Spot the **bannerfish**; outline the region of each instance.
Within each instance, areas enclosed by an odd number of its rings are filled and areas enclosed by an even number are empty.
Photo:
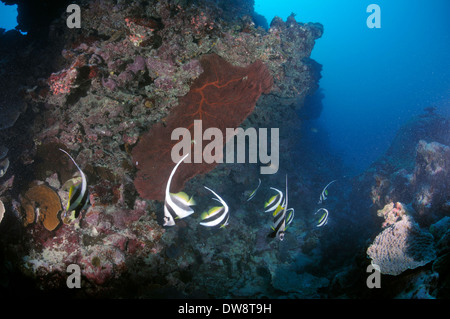
[[[261,184],[261,179],[259,179],[259,181],[258,185],[255,190],[253,190],[250,194],[248,199],[246,200],[249,201],[256,195],[256,194]]]
[[[164,214],[164,222],[163,226],[174,226],[175,222],[174,217],[180,219],[190,215],[195,212],[190,206],[196,205],[194,199],[189,197],[186,193],[182,192],[175,194],[170,192],[170,187],[172,179],[178,167],[184,160],[189,154],[186,154],[175,166],[172,171],[169,177],[166,187],[165,193]]]
[[[272,231],[269,235],[269,237],[273,238],[277,237],[281,242],[284,238],[285,232],[287,225],[287,220],[286,215],[287,217],[286,211],[287,213],[288,199],[288,189],[287,174],[286,176],[286,189],[285,196],[286,194],[284,201],[282,205],[278,205],[274,213],[273,212],[274,219],[272,229]],[[292,222],[292,218],[289,222],[289,223]],[[292,217],[293,219],[293,215],[292,215],[293,211],[291,213]]]
[[[328,192],[327,190],[328,186],[332,184],[332,183],[336,181],[337,180],[334,180],[332,181],[325,186],[321,194],[319,199],[318,204],[320,204],[327,199]]]
[[[327,221],[328,221],[328,217],[329,213],[327,209],[323,208],[319,208],[315,213],[316,214],[320,212],[320,211],[324,211],[324,212],[320,218],[316,227],[321,227],[325,225],[326,225]]]
[[[201,218],[203,220],[200,225],[208,227],[213,227],[221,224],[221,228],[225,227],[228,223],[229,217],[229,208],[225,201],[211,189],[205,186],[203,186],[217,197],[213,199],[221,203],[223,206],[217,206],[213,207],[206,212],[202,213]]]
[[[66,223],[70,222],[70,220],[77,218],[82,210],[86,209],[89,205],[89,192],[87,188],[87,180],[85,175],[78,165],[69,153],[64,150],[60,148],[58,148],[68,156],[77,168],[80,174],[81,178],[81,183],[72,184],[69,189],[69,198],[66,209],[62,220]]]
[[[279,190],[275,188],[271,187],[270,188],[270,189],[274,190],[279,194],[277,194],[273,196],[264,204],[265,212],[271,212],[277,209],[277,208],[281,203],[283,199],[283,193]]]

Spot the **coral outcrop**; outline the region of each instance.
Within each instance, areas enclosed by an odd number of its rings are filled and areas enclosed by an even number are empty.
[[[416,218],[425,224],[429,224],[442,216],[443,212],[440,212],[444,205],[449,200],[450,192],[450,147],[436,142],[427,143],[426,141],[420,140],[416,149],[417,154],[416,159],[416,164],[414,172],[412,176],[411,183],[416,185],[414,192],[412,204],[418,216]]]
[[[377,212],[377,216],[384,217],[385,221],[382,226],[384,228],[386,227],[394,224],[406,214],[406,212],[403,206],[400,202],[395,203],[395,204],[391,202],[391,203],[388,204],[382,209]]]
[[[329,293],[340,297],[345,289],[347,296],[367,298],[373,297],[402,298],[440,298],[448,295],[448,270],[443,270],[449,265],[448,244],[448,202],[449,194],[448,187],[449,157],[448,152],[450,123],[448,119],[428,110],[426,114],[411,119],[398,131],[388,151],[359,176],[355,177],[352,182],[352,190],[348,195],[349,204],[348,215],[338,222],[336,229],[348,229],[350,238],[357,240],[361,239],[358,246],[365,252],[361,256],[355,250],[355,265],[347,265],[331,282]],[[390,276],[381,276],[382,289],[369,291],[358,286],[358,282],[368,277],[364,270],[369,262],[378,265],[382,273]],[[344,246],[345,241],[340,240],[333,245]]]
[[[412,206],[410,213],[421,227],[427,227],[441,218],[445,216],[449,190],[449,170],[450,156],[448,144],[450,144],[448,134],[442,134],[450,129],[450,124],[447,118],[432,114],[424,117],[419,117],[410,121],[401,128],[386,154],[377,161],[363,174],[356,180],[354,189],[363,193],[363,198],[370,198],[374,210],[382,209],[386,205],[392,202],[401,202],[405,206]]]
[[[440,264],[445,259],[438,243],[442,241],[445,236],[443,231],[437,231],[446,213],[445,206],[449,196],[450,164],[450,156],[449,147],[438,142],[428,142],[422,138],[428,139],[431,135],[444,143],[447,137],[440,135],[441,130],[447,131],[449,127],[447,120],[431,113],[408,123],[401,129],[385,157],[372,166],[377,168],[373,176],[376,182],[371,188],[371,197],[373,204],[377,206],[386,203],[383,209],[378,211],[378,215],[385,219],[382,226],[387,228],[380,233],[366,252],[374,263],[379,265],[382,273],[397,275],[408,269],[419,267],[431,262]],[[403,146],[403,152],[399,152],[399,141],[406,144],[416,142],[415,148]],[[420,129],[410,130],[414,122]],[[433,235],[426,230],[430,225],[434,225],[430,228]],[[395,203],[392,201],[401,201],[406,204]],[[416,151],[414,157],[410,150]]]
[[[22,266],[26,272],[46,278],[42,288],[46,289],[52,286],[59,287],[65,283],[52,279],[51,273],[56,272],[64,273],[68,264],[77,264],[81,269],[84,280],[83,285],[88,286],[93,285],[91,293],[96,294],[100,289],[95,287],[105,285],[113,279],[119,277],[128,270],[127,259],[133,256],[140,256],[144,255],[148,258],[159,253],[163,249],[161,245],[156,244],[164,232],[157,224],[154,214],[148,215],[146,211],[146,204],[142,202],[137,202],[133,210],[114,210],[100,206],[90,210],[86,215],[82,224],[70,224],[59,228],[49,237],[44,230],[34,227],[34,237],[37,242],[25,258],[25,262]]]

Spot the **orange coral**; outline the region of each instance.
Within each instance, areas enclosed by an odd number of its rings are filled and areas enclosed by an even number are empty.
[[[54,230],[60,223],[58,215],[62,208],[59,196],[56,192],[49,187],[44,185],[37,185],[29,189],[24,196],[22,202],[22,206],[25,212],[25,225],[33,223],[35,219],[35,212],[38,208],[39,213],[38,218],[46,229],[50,231]]]
[[[35,222],[35,213],[33,205],[27,200],[23,200],[22,203],[22,208],[24,212],[24,226],[27,226]]]

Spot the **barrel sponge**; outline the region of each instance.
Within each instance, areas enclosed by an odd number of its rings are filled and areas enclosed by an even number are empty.
[[[401,220],[395,223],[378,234],[371,245],[367,250],[368,257],[372,259],[372,263],[378,265],[382,274],[397,275],[408,269],[413,269],[425,265],[436,258],[435,248],[433,244],[433,236],[428,232],[423,231],[413,219],[409,216],[404,216]]]

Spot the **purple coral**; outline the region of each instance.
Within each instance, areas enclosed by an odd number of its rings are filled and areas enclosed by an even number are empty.
[[[137,74],[146,70],[146,62],[144,57],[140,56],[136,56],[134,62],[131,64],[127,66],[127,70],[132,72],[135,74]]]
[[[107,88],[111,91],[114,91],[117,87],[117,83],[113,79],[109,78],[105,80],[102,77],[102,85]]]

